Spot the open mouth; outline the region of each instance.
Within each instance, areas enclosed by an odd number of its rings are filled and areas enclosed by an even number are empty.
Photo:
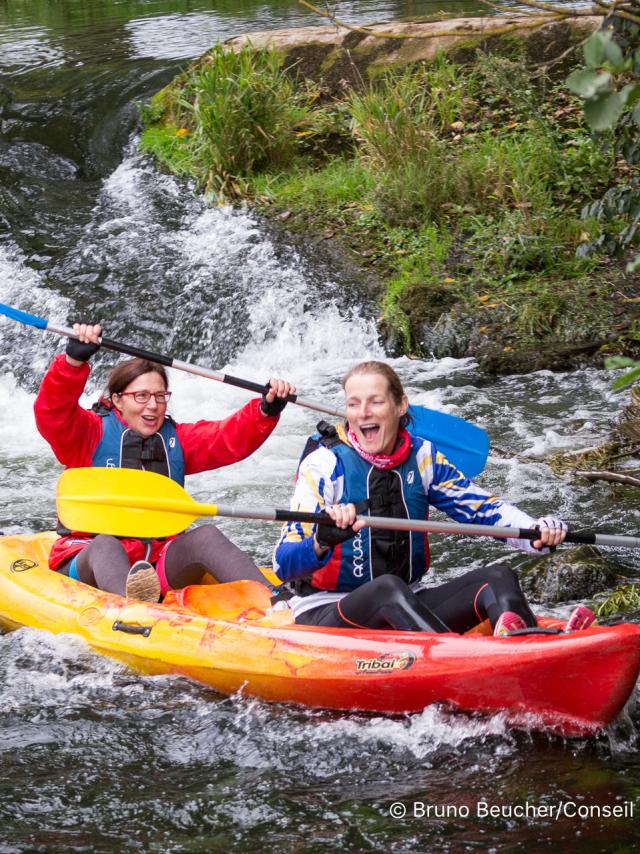
[[[360,430],[365,440],[370,441],[374,440],[378,435],[380,431],[379,425],[375,424],[368,425],[361,425]]]

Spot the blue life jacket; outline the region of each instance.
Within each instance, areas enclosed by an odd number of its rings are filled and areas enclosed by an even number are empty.
[[[122,422],[111,408],[103,406],[95,409],[102,418],[102,436],[94,452],[92,459],[92,466],[101,467],[117,467],[148,470],[164,475],[184,486],[185,471],[184,454],[178,438],[175,422],[167,415],[161,429],[151,436],[145,438]]]
[[[389,574],[397,575],[409,583],[419,580],[428,569],[428,541],[425,533],[363,528],[355,537],[335,547],[332,557],[326,565],[296,585],[296,592],[301,595],[324,590],[350,591],[380,575]],[[417,449],[423,440],[414,439],[414,445],[405,462],[390,470],[377,469],[358,455],[354,449],[342,442],[330,443],[329,449],[337,458],[336,475],[344,477],[344,489],[341,502],[358,504],[364,501],[368,504],[367,515],[399,518],[428,519],[429,505],[417,464]]]

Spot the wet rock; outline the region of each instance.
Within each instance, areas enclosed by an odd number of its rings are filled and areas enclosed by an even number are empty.
[[[401,332],[394,325],[390,324],[383,318],[378,320],[378,330],[381,340],[388,355],[394,358],[399,358],[405,354],[404,340]]]
[[[521,586],[526,596],[533,601],[548,605],[553,605],[572,600],[587,600],[615,585],[618,575],[594,546],[585,545],[572,549],[561,549],[544,558],[535,558],[518,567],[518,572]]]
[[[575,43],[601,25],[600,16],[581,16],[548,23],[541,36],[532,37],[529,17],[511,16],[510,23],[517,27],[505,36],[486,36],[486,18],[461,18],[422,22],[400,22],[371,24],[364,33],[333,24],[246,33],[229,39],[225,43],[233,50],[238,51],[250,43],[254,48],[275,47],[286,59],[286,65],[298,75],[320,82],[334,95],[346,86],[358,88],[368,79],[374,79],[391,67],[405,67],[416,63],[433,61],[440,52],[451,52],[455,61],[468,62],[480,51],[495,51],[506,41],[506,50],[512,50],[514,40],[522,43],[526,54],[538,63],[561,59]]]
[[[494,375],[525,373],[543,370],[560,371],[574,370],[592,364],[600,348],[616,339],[612,337],[571,345],[545,341],[544,346],[537,349],[504,348],[493,341],[487,340],[476,348],[473,354],[477,359],[481,370]]]
[[[467,316],[452,312],[441,315],[434,324],[425,323],[421,324],[417,331],[417,342],[423,352],[436,358],[450,357],[455,358],[463,358],[467,353],[470,335],[474,324],[473,319]]]
[[[11,103],[13,99],[12,93],[7,87],[0,83],[0,119]]]

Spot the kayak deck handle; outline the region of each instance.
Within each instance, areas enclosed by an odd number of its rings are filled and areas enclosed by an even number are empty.
[[[146,638],[150,635],[152,628],[151,626],[144,626],[137,624],[131,624],[118,620],[113,623],[112,630],[115,631],[120,631],[127,634],[137,635],[141,635]]]

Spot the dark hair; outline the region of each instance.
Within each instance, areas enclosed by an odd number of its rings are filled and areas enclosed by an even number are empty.
[[[166,391],[168,388],[168,376],[164,366],[146,359],[138,358],[134,358],[125,361],[114,368],[109,375],[107,382],[107,386],[105,397],[111,399],[113,394],[120,395],[135,379],[144,374],[154,372],[161,376]]]
[[[397,373],[388,364],[378,361],[373,360],[359,363],[350,369],[343,377],[341,381],[341,386],[345,389],[346,384],[350,378],[356,375],[371,374],[378,374],[384,377],[387,382],[388,389],[396,405],[401,406],[405,392],[402,383]],[[407,412],[400,420],[401,425],[405,427],[411,421],[411,417]]]

